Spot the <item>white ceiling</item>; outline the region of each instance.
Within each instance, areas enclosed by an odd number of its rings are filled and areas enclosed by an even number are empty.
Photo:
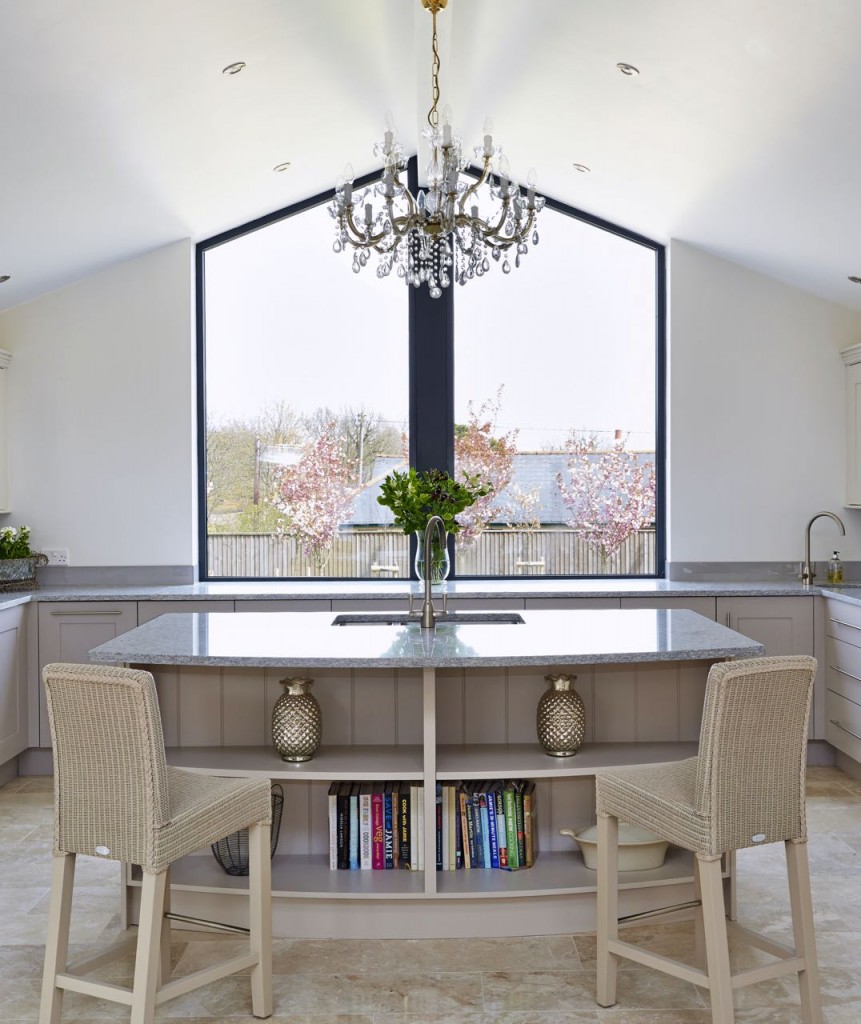
[[[0,273],[12,276],[0,289],[0,310],[25,301],[112,264],[185,236],[199,240],[332,186],[348,160],[359,174],[375,168],[372,145],[381,136],[383,115],[391,110],[407,150],[413,150],[430,101],[430,15],[412,0],[0,0]],[[488,113],[518,179],[535,166],[541,191],[661,241],[680,239],[860,311],[861,287],[846,280],[861,273],[861,206],[856,195],[861,146],[857,80],[861,41],[861,2],[848,0],[451,0],[439,19],[442,48],[442,92],[467,147],[478,142]],[[620,60],[638,66],[640,77],[625,77],[614,67]],[[248,64],[242,74],[224,75],[221,68],[240,59]],[[571,168],[576,161],[592,167],[587,176]],[[274,165],[290,160],[291,170],[274,174]]]

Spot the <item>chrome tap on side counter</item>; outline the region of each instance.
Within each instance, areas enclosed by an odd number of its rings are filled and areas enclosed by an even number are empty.
[[[842,521],[836,514],[829,511],[820,511],[813,515],[807,524],[805,531],[805,554],[804,561],[801,565],[800,578],[805,586],[812,585],[815,575],[815,562],[811,562],[810,554],[811,542],[811,527],[816,520],[823,517],[832,519],[839,527],[841,535],[845,535],[845,527]]]

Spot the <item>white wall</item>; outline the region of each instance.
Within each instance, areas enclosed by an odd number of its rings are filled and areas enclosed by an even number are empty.
[[[672,561],[789,561],[802,559],[804,527],[812,514],[825,508],[836,512],[846,522],[847,538],[841,538],[834,524],[822,519],[812,528],[813,557],[825,559],[836,546],[845,559],[861,559],[861,513],[844,509],[844,369],[839,350],[861,341],[861,315],[681,243],[670,245],[670,281],[668,422],[669,486],[668,558]]]
[[[69,548],[71,566],[192,565],[195,559],[194,504],[194,378],[192,245],[184,239],[0,314],[0,345],[13,353],[7,384],[11,515],[3,518],[6,524],[28,523],[32,528],[34,547]]]

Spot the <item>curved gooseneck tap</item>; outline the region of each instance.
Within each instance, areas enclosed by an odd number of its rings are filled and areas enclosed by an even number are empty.
[[[825,517],[832,519],[840,529],[841,535],[845,535],[845,527],[841,519],[835,514],[829,511],[821,511],[812,516],[807,524],[805,532],[805,559],[801,569],[800,578],[805,586],[810,586],[815,576],[815,562],[812,563],[810,557],[810,540],[811,528],[813,524],[818,518]]]
[[[442,546],[446,544],[446,534],[444,522],[440,516],[436,515],[430,517],[426,527],[424,536],[425,580],[424,597],[421,615],[421,629],[435,629],[435,611],[431,597],[432,569],[432,543],[434,539],[434,533],[438,532]]]

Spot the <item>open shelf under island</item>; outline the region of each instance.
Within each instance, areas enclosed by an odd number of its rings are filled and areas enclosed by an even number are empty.
[[[594,876],[559,828],[583,828],[594,821],[594,772],[603,767],[678,759],[695,754],[707,669],[715,660],[761,655],[761,644],[688,610],[523,611],[521,624],[442,623],[431,634],[415,624],[332,626],[332,613],[169,613],[90,651],[92,661],[148,667],[156,677],[170,764],[212,774],[259,774],[281,783],[285,792],[283,824],[273,867],[273,921],[276,935],[409,937],[560,933],[594,929]],[[523,778],[535,781],[538,855],[533,867],[514,872],[489,869],[435,871],[435,790],[437,781]],[[424,871],[342,871],[329,869],[327,792],[331,782],[417,781],[424,785]],[[313,676],[323,718],[323,745],[310,762],[284,763],[271,744],[270,718],[282,676]],[[535,712],[549,670],[571,672],[587,711],[585,743],[573,757],[549,757],[536,742]],[[231,898],[245,883],[223,873],[207,850],[173,868],[174,908],[179,912],[241,923],[242,902]],[[688,900],[692,882],[691,858],[672,847],[662,869],[624,875],[620,913],[633,913]],[[135,868],[124,871],[126,920],[135,920],[139,888]]]

